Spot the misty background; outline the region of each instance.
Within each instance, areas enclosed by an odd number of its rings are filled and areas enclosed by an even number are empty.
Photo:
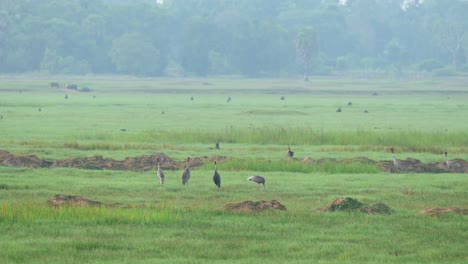
[[[29,0],[0,0],[0,73],[23,73],[36,72],[52,74],[119,74],[143,76],[221,76],[270,77],[361,74],[369,75],[400,76],[405,74],[439,76],[468,75],[468,0],[226,0]]]

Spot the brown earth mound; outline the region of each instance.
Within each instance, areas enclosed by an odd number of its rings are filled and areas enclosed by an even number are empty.
[[[16,156],[6,151],[0,150],[0,165],[19,167],[40,168],[54,168],[61,167],[99,170],[103,169],[114,170],[128,170],[145,171],[153,169],[157,166],[157,158],[159,158],[161,167],[168,170],[183,169],[186,165],[186,161],[182,161],[176,162],[163,153],[159,153],[151,155],[145,155],[134,157],[128,157],[123,160],[116,160],[109,158],[105,158],[99,155],[88,157],[73,158],[61,160],[49,161],[39,159],[36,155],[22,156]],[[191,159],[190,166],[195,168],[203,165],[205,162],[214,160],[221,161],[226,159],[226,157],[220,156],[216,156],[210,157],[205,156],[201,157],[195,157]]]
[[[80,207],[85,206],[100,206],[104,205],[100,202],[89,200],[84,198],[80,196],[76,196],[61,194],[59,194],[54,196],[48,201],[49,205],[56,206],[54,207],[67,206],[76,206]]]
[[[226,210],[233,212],[243,212],[250,213],[259,212],[270,209],[285,210],[287,208],[278,201],[274,200],[269,201],[265,201],[261,200],[263,201],[255,201],[257,202],[250,201],[246,201],[235,203],[228,203],[225,207]]]
[[[367,205],[358,201],[355,199],[347,197],[346,198],[340,197],[334,200],[330,205],[314,210],[317,212],[325,212],[348,211],[358,211],[370,214],[392,214],[392,209],[386,205],[382,203],[378,203],[371,205]]]
[[[21,167],[38,168],[50,166],[50,162],[44,161],[40,159],[36,156],[35,155],[21,156],[16,156],[6,151],[4,151],[0,150],[0,164],[8,166],[17,167]]]
[[[171,159],[163,153],[159,153],[151,155],[145,155],[134,157],[128,157],[123,160],[116,160],[109,158],[105,158],[98,155],[91,157],[72,158],[68,159],[51,161],[43,160],[34,155],[22,156],[17,156],[5,151],[0,150],[0,165],[19,167],[40,168],[47,168],[64,167],[86,169],[132,170],[141,171],[147,171],[155,168],[157,163],[156,160],[159,156],[161,168],[170,170],[177,169],[183,169],[186,165],[186,161],[175,161]],[[364,157],[360,157],[338,160],[331,158],[324,158],[316,160],[306,156],[301,162],[313,164],[328,163],[339,163],[343,164],[358,163],[375,164],[380,170],[393,173],[468,173],[468,162],[461,159],[448,160],[448,164],[444,162],[425,164],[418,160],[409,158],[405,160],[400,160],[401,164],[400,168],[396,168],[392,161],[375,161]],[[192,169],[201,166],[206,162],[221,161],[227,158],[223,156],[214,156],[210,157],[204,156],[202,157],[193,157],[190,162]]]
[[[52,163],[50,167],[54,168],[57,167],[65,167],[85,169],[99,169],[122,170],[139,170],[144,171],[153,169],[157,164],[156,160],[159,156],[161,166],[165,169],[174,169],[178,168],[178,164],[162,153],[158,153],[160,154],[138,156],[136,157],[128,157],[123,160],[116,160],[108,158],[103,157],[98,155],[91,157],[74,158],[62,160],[57,160]]]
[[[400,160],[400,168],[396,168],[393,161],[380,161],[375,164],[380,170],[393,173],[451,173],[468,173],[468,163],[464,160],[460,159],[456,159],[449,161],[448,166],[445,162],[431,163],[425,164],[416,159],[408,158],[404,160]]]
[[[430,208],[420,211],[419,214],[425,214],[431,216],[439,216],[439,215],[452,212],[453,213],[461,214],[466,215],[468,214],[468,209],[461,209],[456,207],[453,207],[449,208]]]
[[[116,207],[120,207],[125,208],[130,206],[126,204],[115,203],[111,204],[107,204],[96,201],[91,201],[93,200],[86,199],[81,196],[75,196],[63,194],[57,194],[48,200],[48,204],[55,207],[68,206],[84,207],[85,206],[95,206]]]

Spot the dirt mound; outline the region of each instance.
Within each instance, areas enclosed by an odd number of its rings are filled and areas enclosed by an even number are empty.
[[[419,214],[425,214],[431,216],[439,216],[439,215],[452,212],[453,213],[461,214],[466,215],[468,214],[468,209],[461,209],[456,207],[453,207],[449,208],[430,208],[420,211]]]
[[[52,198],[48,200],[49,205],[57,207],[64,206],[76,206],[80,207],[85,206],[100,206],[104,205],[100,202],[90,200],[86,199],[81,196],[76,196],[61,194],[59,194],[52,197]]]
[[[0,164],[8,166],[17,167],[22,167],[37,168],[46,167],[50,165],[50,162],[44,161],[40,159],[36,156],[35,155],[21,156],[16,156],[6,151],[0,151]]]
[[[354,158],[350,158],[341,160],[340,162],[346,164],[358,163],[369,164],[374,164],[377,162],[373,160],[366,157],[356,157]]]
[[[82,196],[77,196],[62,194],[57,194],[48,200],[48,204],[55,207],[68,206],[84,207],[85,206],[96,206],[115,207],[119,207],[124,208],[131,207],[129,206],[130,205],[117,203],[107,204],[83,198]]]
[[[155,159],[159,158],[161,167],[168,170],[183,169],[186,165],[186,160],[176,161],[171,159],[166,155],[162,153],[132,157],[128,157],[123,160],[116,160],[98,155],[91,157],[72,158],[68,159],[51,161],[43,160],[34,155],[22,156],[17,156],[12,154],[7,151],[0,150],[0,165],[19,167],[40,168],[51,168],[62,167],[86,169],[93,169],[124,170],[147,171],[155,168],[157,163]],[[312,164],[331,163],[336,163],[349,164],[356,163],[375,164],[380,170],[393,173],[468,173],[468,162],[461,159],[456,159],[444,162],[425,164],[418,160],[409,158],[405,160],[400,160],[401,166],[397,169],[392,161],[375,161],[365,157],[360,157],[337,160],[334,158],[323,158],[316,160],[306,156],[301,162]],[[228,159],[223,156],[213,156],[211,157],[203,156],[201,157],[192,157],[190,163],[192,168],[201,167],[205,162],[222,161]]]
[[[165,169],[175,169],[179,167],[177,163],[172,160],[164,154],[160,153],[159,154],[138,156],[136,157],[128,157],[123,160],[117,160],[101,157],[103,156],[98,155],[91,157],[74,158],[62,160],[57,160],[52,163],[50,167],[64,167],[86,169],[99,169],[122,170],[140,170],[144,171],[153,169],[157,163],[156,159],[159,157],[161,166]]]
[[[278,201],[274,200],[269,201],[265,201],[261,200],[263,201],[246,201],[234,203],[228,203],[225,207],[226,210],[233,212],[243,212],[250,213],[259,212],[270,209],[285,210],[287,208]]]
[[[396,173],[452,173],[468,173],[468,162],[461,159],[455,159],[448,162],[448,166],[445,162],[431,163],[425,164],[416,159],[408,158],[404,160],[400,160],[401,165],[397,169],[392,161],[380,161],[375,164],[379,169],[387,172]]]
[[[313,158],[309,157],[304,157],[302,161],[302,162],[307,163],[315,163],[316,162]]]
[[[382,203],[378,203],[370,205],[367,205],[358,201],[358,200],[348,197],[344,198],[340,197],[334,200],[330,205],[314,210],[317,212],[325,212],[348,211],[358,211],[370,214],[392,214],[392,209],[386,205]]]
[[[464,173],[468,173],[468,162],[462,159],[455,159],[445,162],[441,162],[429,164],[429,165],[437,168],[445,172]]]

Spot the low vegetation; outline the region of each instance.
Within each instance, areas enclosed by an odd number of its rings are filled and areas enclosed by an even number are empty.
[[[462,116],[468,116],[466,79],[434,80],[412,84],[413,93],[406,93],[404,88],[385,88],[380,81],[311,80],[314,86],[305,91],[288,93],[283,90],[286,80],[209,80],[210,86],[202,85],[208,80],[193,80],[185,86],[171,79],[135,79],[136,83],[146,89],[132,91],[132,79],[113,80],[104,76],[85,80],[92,89],[90,93],[74,93],[49,87],[50,79],[30,78],[20,81],[3,77],[0,81],[0,149],[16,155],[33,155],[48,161],[99,156],[116,160],[162,153],[181,165],[188,156],[206,160],[199,166],[193,166],[188,186],[181,186],[182,167],[167,168],[165,185],[160,185],[155,169],[141,170],[80,169],[59,167],[35,168],[0,166],[0,263],[187,263],[374,263],[387,262],[410,263],[465,263],[468,229],[465,212],[468,203],[466,173],[388,173],[358,157],[393,163],[388,147],[393,146],[399,159],[414,158],[426,163],[444,161],[443,151],[447,151],[450,159],[468,159],[468,127]],[[369,206],[365,211],[319,211],[339,198],[345,197]],[[48,203],[57,194],[80,196],[96,203],[89,206],[53,206]],[[286,210],[240,211],[232,212],[226,209],[228,204],[277,204],[284,205]],[[212,179],[214,168],[213,160],[218,160],[218,171],[221,176],[221,189],[216,187]],[[246,179],[252,175],[260,175],[266,178],[265,189]],[[452,90],[441,96],[437,89],[444,83]],[[246,95],[239,87],[261,87]],[[294,158],[286,157],[287,145],[294,151]],[[331,88],[319,93],[310,90],[320,87]],[[420,214],[425,209],[444,213]],[[175,87],[172,94],[160,87]],[[378,209],[385,209],[383,214],[368,213]],[[340,113],[334,112],[339,105],[344,110]],[[354,162],[335,162],[355,158]],[[226,104],[227,94],[233,99]],[[279,94],[287,94],[282,101]]]

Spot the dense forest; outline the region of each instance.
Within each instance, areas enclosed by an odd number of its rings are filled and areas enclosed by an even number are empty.
[[[37,72],[53,74],[120,74],[144,76],[212,76],[225,75],[255,77],[330,75],[353,73],[369,73],[398,75],[405,74],[426,74],[438,76],[468,74],[468,1],[464,0],[237,0],[57,0],[0,0],[0,73],[20,73]]]

